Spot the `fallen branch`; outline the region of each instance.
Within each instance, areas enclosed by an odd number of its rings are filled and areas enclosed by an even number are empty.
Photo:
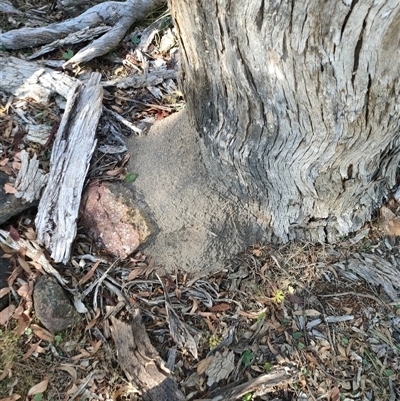
[[[140,75],[131,75],[125,78],[120,78],[112,80],[106,81],[102,83],[104,87],[115,86],[120,89],[132,87],[134,88],[138,88],[157,85],[161,83],[167,79],[177,79],[177,71],[173,69],[169,70],[165,69],[159,69]]]
[[[67,263],[70,257],[71,246],[76,234],[76,226],[82,190],[92,155],[96,145],[95,134],[101,113],[103,92],[100,82],[101,75],[97,73],[93,73],[87,85],[77,83],[71,90],[67,100],[67,105],[54,142],[50,163],[50,170],[48,183],[39,204],[37,216],[35,221],[39,240],[43,242],[56,263],[60,262]]]
[[[279,386],[285,385],[291,383],[297,377],[297,372],[292,372],[288,369],[283,368],[271,373],[262,375],[254,379],[234,387],[232,384],[216,390],[210,394],[212,398],[203,399],[202,401],[234,401],[240,399],[246,394],[251,393],[254,398],[273,391]]]
[[[57,44],[64,43],[61,39],[80,31],[82,32],[74,38],[74,44],[80,36],[84,42],[87,40],[87,36],[81,34],[89,28],[113,26],[111,30],[107,29],[105,34],[82,49],[74,56],[64,64],[64,66],[80,64],[88,61],[96,57],[106,54],[118,45],[134,22],[143,19],[153,10],[165,4],[165,0],[128,0],[124,2],[119,2],[109,1],[93,6],[78,17],[58,23],[54,23],[44,27],[34,28],[23,28],[0,34],[0,44],[9,49],[18,49],[34,47],[41,45],[52,43],[52,49]]]

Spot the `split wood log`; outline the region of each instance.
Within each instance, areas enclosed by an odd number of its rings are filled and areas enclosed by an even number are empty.
[[[101,113],[102,107],[103,90],[100,84],[101,75],[94,72],[86,85],[78,83],[72,88],[67,99],[66,109],[59,127],[53,147],[50,163],[50,170],[48,183],[39,204],[37,216],[35,221],[39,240],[43,242],[56,263],[69,261],[71,246],[76,234],[76,226],[82,190],[92,155],[96,145],[95,134]]]
[[[211,393],[211,398],[204,399],[201,401],[234,401],[242,398],[245,394],[251,393],[254,398],[276,390],[277,387],[291,383],[297,376],[298,372],[283,368],[271,373],[262,375],[254,379],[239,385],[231,384],[216,390]]]
[[[133,309],[132,314],[133,318],[130,324],[122,322],[114,317],[110,318],[112,323],[111,332],[117,352],[117,359],[128,380],[140,391],[143,401],[183,401],[186,399],[171,376],[163,361],[149,340],[138,309]]]
[[[133,23],[144,18],[153,10],[165,4],[165,0],[128,0],[124,2],[109,1],[95,5],[83,13],[79,16],[69,20],[58,23],[54,23],[44,27],[36,28],[23,28],[0,34],[0,44],[9,49],[18,49],[37,46],[52,43],[52,47],[56,46],[56,42],[59,41],[67,36],[80,31],[80,34],[74,37],[74,44],[78,36],[81,37],[83,41],[87,41],[87,36],[83,32],[89,28],[94,28],[102,26],[112,25],[113,28],[81,50],[74,56],[64,64],[64,66],[80,64],[107,53],[117,46]]]

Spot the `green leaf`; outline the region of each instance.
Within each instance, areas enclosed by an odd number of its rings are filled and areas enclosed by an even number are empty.
[[[62,58],[66,60],[67,60],[71,59],[74,55],[74,54],[73,50],[69,49],[67,51],[63,53]]]
[[[390,369],[386,369],[385,371],[385,375],[388,377],[394,375],[395,373],[394,371]]]
[[[293,333],[292,337],[297,340],[299,340],[301,338],[302,334],[300,332],[297,332]]]
[[[289,319],[284,318],[284,319],[281,320],[280,324],[283,326],[287,325],[289,323]]]
[[[242,401],[250,401],[252,398],[252,393],[248,393],[246,394],[242,397]]]
[[[58,334],[54,336],[54,341],[57,343],[55,344],[59,344],[62,340],[62,335]]]
[[[248,350],[245,350],[242,356],[242,361],[246,368],[247,367],[251,364],[251,363],[254,357],[254,355],[252,351]]]
[[[33,400],[36,401],[42,401],[43,399],[43,393],[37,393],[39,394],[35,394],[33,397]]]
[[[298,345],[298,349],[304,349],[305,347],[305,345],[301,342],[299,342]]]
[[[272,367],[270,363],[269,362],[265,362],[267,363],[264,363],[263,368],[265,372],[269,373],[271,371]]]
[[[131,38],[132,43],[136,45],[138,45],[140,42],[140,38],[136,35],[132,35]]]
[[[129,173],[127,174],[126,174],[125,178],[125,182],[130,183],[132,183],[137,179],[138,175],[134,173]]]
[[[344,337],[341,341],[343,345],[348,345],[349,343],[349,339]]]

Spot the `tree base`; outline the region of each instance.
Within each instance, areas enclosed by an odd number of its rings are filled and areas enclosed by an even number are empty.
[[[265,224],[253,216],[242,206],[229,199],[228,194],[223,194],[224,187],[219,187],[217,182],[210,180],[202,160],[196,130],[189,122],[186,112],[180,112],[155,124],[146,137],[132,137],[127,144],[132,157],[128,170],[139,175],[134,185],[139,197],[147,204],[157,228],[157,234],[145,245],[145,253],[151,254],[155,259],[157,265],[161,265],[170,271],[181,269],[188,272],[199,272],[205,275],[213,271],[221,270],[229,258],[260,241],[267,240]]]

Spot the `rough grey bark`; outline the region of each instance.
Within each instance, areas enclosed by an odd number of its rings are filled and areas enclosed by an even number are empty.
[[[400,3],[396,0],[347,0],[322,2],[318,0],[254,0],[249,2],[224,0],[170,0],[171,9],[181,41],[181,79],[189,110],[205,145],[204,154],[210,171],[228,191],[236,196],[258,216],[263,218],[280,240],[303,239],[325,242],[359,229],[395,184],[399,155],[399,121],[400,87],[398,62],[400,54]]]

